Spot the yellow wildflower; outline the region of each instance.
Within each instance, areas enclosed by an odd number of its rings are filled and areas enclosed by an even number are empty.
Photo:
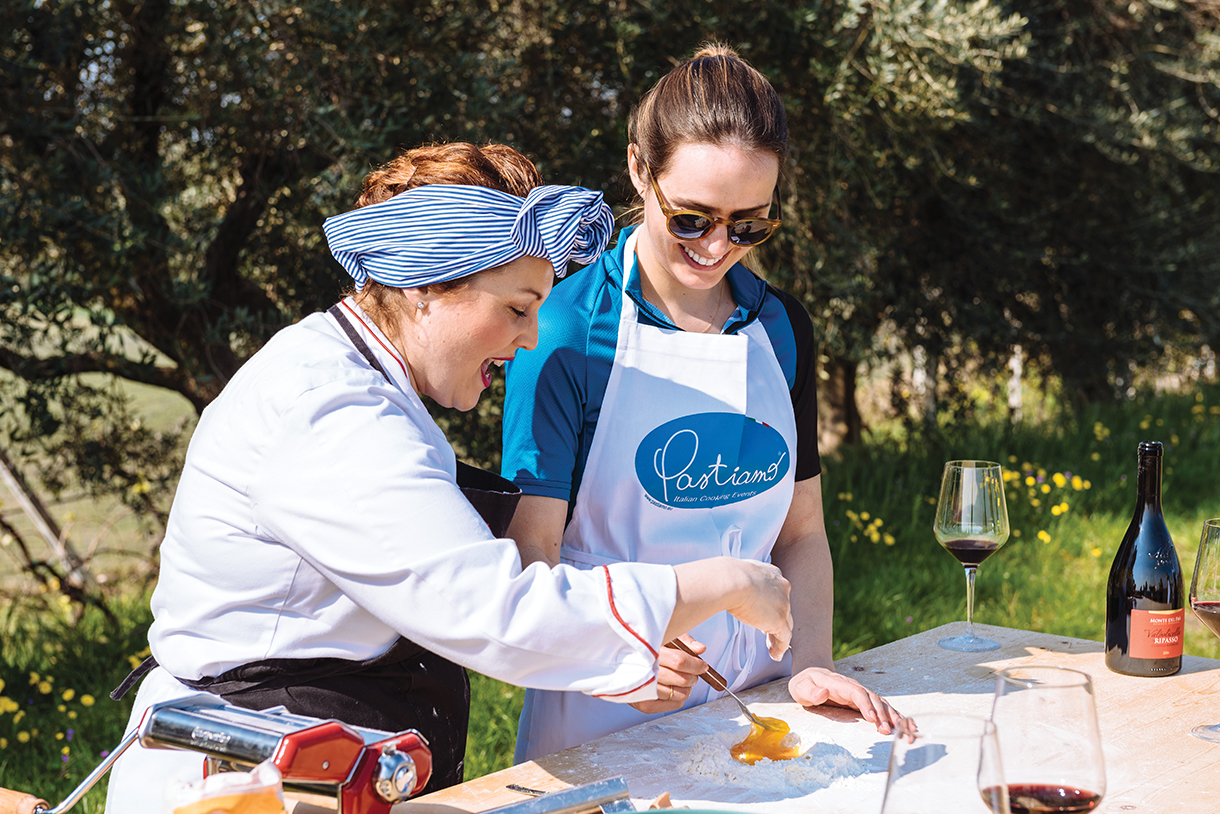
[[[1093,452],[1090,457],[1092,461],[1096,462],[1100,460],[1100,453],[1096,452]]]
[[[81,706],[91,707],[94,703],[94,697],[88,694],[83,694],[80,699]]]
[[[8,745],[8,742],[6,738],[0,737],[0,749],[6,749]]]
[[[1024,481],[1025,485],[1032,487],[1036,484],[1036,478],[1032,475],[1028,475]]]
[[[1071,482],[1072,488],[1076,491],[1080,491],[1083,487],[1083,479],[1078,475],[1073,475]]]
[[[1102,552],[1101,548],[1095,547],[1091,549],[1090,553],[1093,557],[1098,558],[1101,556]]]
[[[1062,511],[1059,505],[1055,505],[1051,507],[1051,513],[1055,516],[1059,516],[1062,512]]]
[[[1067,479],[1062,473],[1056,472],[1053,476],[1052,480],[1057,488],[1063,488],[1067,483]]]
[[[1086,491],[1087,490],[1091,488],[1091,481],[1090,481],[1086,479],[1083,483],[1083,487]]]
[[[1051,540],[1051,536],[1048,532],[1044,530],[1040,530],[1037,535],[1038,539],[1045,543],[1049,543]]]
[[[21,721],[25,716],[25,710],[17,710],[13,718],[13,724],[15,725]]]
[[[29,682],[30,686],[34,686],[38,684],[41,680],[40,675],[36,672],[31,672],[29,675]]]
[[[868,521],[871,517],[870,513],[866,511],[867,512],[861,512],[859,516],[861,520]]]
[[[62,713],[66,712],[67,708],[64,704],[59,704],[57,707],[57,711],[61,713]]]
[[[55,735],[55,739],[58,740],[63,740],[64,738],[64,733],[62,732],[57,732]]]
[[[883,539],[884,543],[888,546],[892,546],[897,542],[894,536],[888,533],[883,534]]]
[[[1015,538],[1017,538],[1021,537],[1021,533],[1020,529],[1012,529],[1011,531],[1011,535]]]
[[[1051,490],[1051,485],[1044,483],[1040,487],[1040,491],[1044,494],[1048,494]]]
[[[67,702],[72,700],[75,696],[75,690],[70,688],[63,691],[62,695],[62,699]]]
[[[61,750],[61,754],[66,755],[70,754],[70,747],[68,746],[64,746]]]
[[[17,733],[17,740],[21,743],[28,743],[31,737],[29,732],[24,730]]]
[[[40,693],[46,695],[51,693],[53,689],[52,684],[48,681],[44,680],[38,684],[37,688]]]

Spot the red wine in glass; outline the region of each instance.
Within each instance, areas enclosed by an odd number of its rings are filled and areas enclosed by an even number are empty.
[[[1079,671],[1046,665],[1025,665],[1006,668],[998,673],[991,720],[996,724],[1003,762],[1011,814],[1040,814],[1044,812],[1089,812],[1099,808],[1106,789],[1105,770],[1091,677]]]
[[[1196,617],[1215,634],[1220,637],[1220,519],[1209,519],[1204,523],[1189,592],[1189,603]],[[1190,731],[1197,737],[1208,741],[1220,743],[1220,724],[1210,725],[1203,724],[1195,727]]]
[[[933,529],[937,542],[954,556],[963,565],[967,582],[966,611],[967,626],[964,634],[941,639],[938,643],[941,648],[967,652],[981,652],[998,649],[1000,645],[994,640],[974,635],[973,620],[975,575],[979,564],[1003,545],[1009,535],[1009,522],[1006,507],[1002,469],[999,463],[977,460],[948,461],[944,467]]]
[[[1010,807],[1012,814],[1035,814],[1065,812],[1086,812],[1094,810],[1101,802],[1102,796],[1091,791],[1048,784],[1008,784]]]
[[[1198,619],[1215,635],[1220,636],[1220,601],[1194,601],[1192,604],[1192,609]]]
[[[1000,543],[993,540],[962,539],[945,542],[942,546],[965,566],[977,566],[1000,548]]]

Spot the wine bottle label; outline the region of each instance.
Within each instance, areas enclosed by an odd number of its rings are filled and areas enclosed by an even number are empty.
[[[1173,610],[1160,611],[1132,609],[1130,613],[1130,623],[1129,654],[1130,658],[1153,659],[1179,658],[1183,653],[1185,608]]]

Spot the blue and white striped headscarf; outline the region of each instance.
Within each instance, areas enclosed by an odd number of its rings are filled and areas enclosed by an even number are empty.
[[[526,255],[550,260],[557,276],[564,276],[569,259],[588,264],[601,253],[613,232],[613,216],[600,193],[580,187],[553,185],[535,187],[526,198],[479,186],[433,184],[409,189],[387,200],[326,219],[323,228],[332,254],[354,279],[358,290],[370,279],[392,287],[414,288],[451,280],[503,265]]]

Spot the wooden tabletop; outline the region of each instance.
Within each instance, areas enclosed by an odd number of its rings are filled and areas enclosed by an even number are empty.
[[[442,812],[479,812],[528,798],[506,788],[510,783],[541,790],[555,790],[622,775],[637,805],[669,791],[675,806],[731,811],[864,814],[880,811],[891,743],[853,711],[831,708],[804,710],[790,700],[783,680],[740,693],[756,713],[784,719],[801,738],[805,753],[783,776],[779,764],[735,767],[729,780],[706,761],[749,731],[744,718],[730,699],[721,699],[395,806],[394,814],[438,814]],[[1107,790],[1098,813],[1183,814],[1220,812],[1220,746],[1193,737],[1189,730],[1200,723],[1220,723],[1220,661],[1186,656],[1180,674],[1165,678],[1132,678],[1105,669],[1100,642],[976,624],[976,632],[1001,642],[1001,650],[972,654],[940,649],[937,640],[963,631],[965,623],[953,623],[840,660],[835,667],[885,696],[901,713],[959,712],[988,717],[998,669],[1021,664],[1048,664],[1080,670],[1093,676],[1106,766]]]

